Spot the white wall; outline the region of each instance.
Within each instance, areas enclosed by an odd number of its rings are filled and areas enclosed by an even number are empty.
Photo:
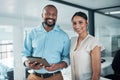
[[[25,77],[25,71],[24,67],[22,63],[21,53],[23,40],[22,41],[23,35],[23,29],[20,27],[14,27],[13,32],[14,30],[13,34],[14,32],[14,37],[13,41],[14,51],[13,49],[14,53],[13,51],[14,55],[14,80],[23,80]]]

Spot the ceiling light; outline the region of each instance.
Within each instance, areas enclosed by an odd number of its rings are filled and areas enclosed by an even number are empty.
[[[120,14],[120,11],[112,11],[110,12],[105,12],[105,14]]]

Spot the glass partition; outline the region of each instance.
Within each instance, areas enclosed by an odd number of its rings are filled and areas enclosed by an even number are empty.
[[[104,46],[105,48],[105,54],[104,52],[105,56],[110,56],[114,57],[114,56],[116,52],[116,51],[120,49],[120,31],[119,33],[120,27],[120,20],[115,18],[103,15],[96,13],[95,14],[95,35],[101,42]]]

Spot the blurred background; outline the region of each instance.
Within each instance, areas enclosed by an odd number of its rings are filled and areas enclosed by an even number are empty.
[[[101,76],[103,77],[109,74],[113,74],[114,73],[111,67],[111,64],[114,57],[116,53],[120,48],[120,0],[83,0],[85,1],[79,0],[0,0],[0,80],[25,80],[27,74],[25,73],[27,72],[25,68],[22,63],[21,57],[21,53],[24,36],[25,35],[33,28],[39,25],[42,20],[41,15],[43,7],[48,4],[52,4],[56,6],[58,10],[58,15],[57,24],[59,24],[62,29],[68,34],[70,38],[74,36],[77,36],[75,32],[73,31],[71,22],[71,18],[73,14],[77,11],[82,11],[86,13],[89,19],[89,33],[94,36],[102,43],[105,48],[105,49],[102,53],[102,57],[106,57],[105,58],[111,57],[107,60],[109,61],[109,65],[102,70]],[[66,75],[70,75],[70,66],[69,68],[63,71],[64,76],[65,80],[70,80],[70,78]],[[103,66],[106,66],[105,62]]]

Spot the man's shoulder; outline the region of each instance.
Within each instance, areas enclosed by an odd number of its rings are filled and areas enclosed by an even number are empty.
[[[32,28],[31,27],[31,32],[35,32],[39,30],[40,30],[40,26],[36,26]]]
[[[67,35],[68,37],[68,35],[64,30],[59,27],[58,28],[59,32],[64,35]]]
[[[32,36],[36,35],[36,34],[38,30],[38,26],[30,28],[27,30],[27,35]]]

